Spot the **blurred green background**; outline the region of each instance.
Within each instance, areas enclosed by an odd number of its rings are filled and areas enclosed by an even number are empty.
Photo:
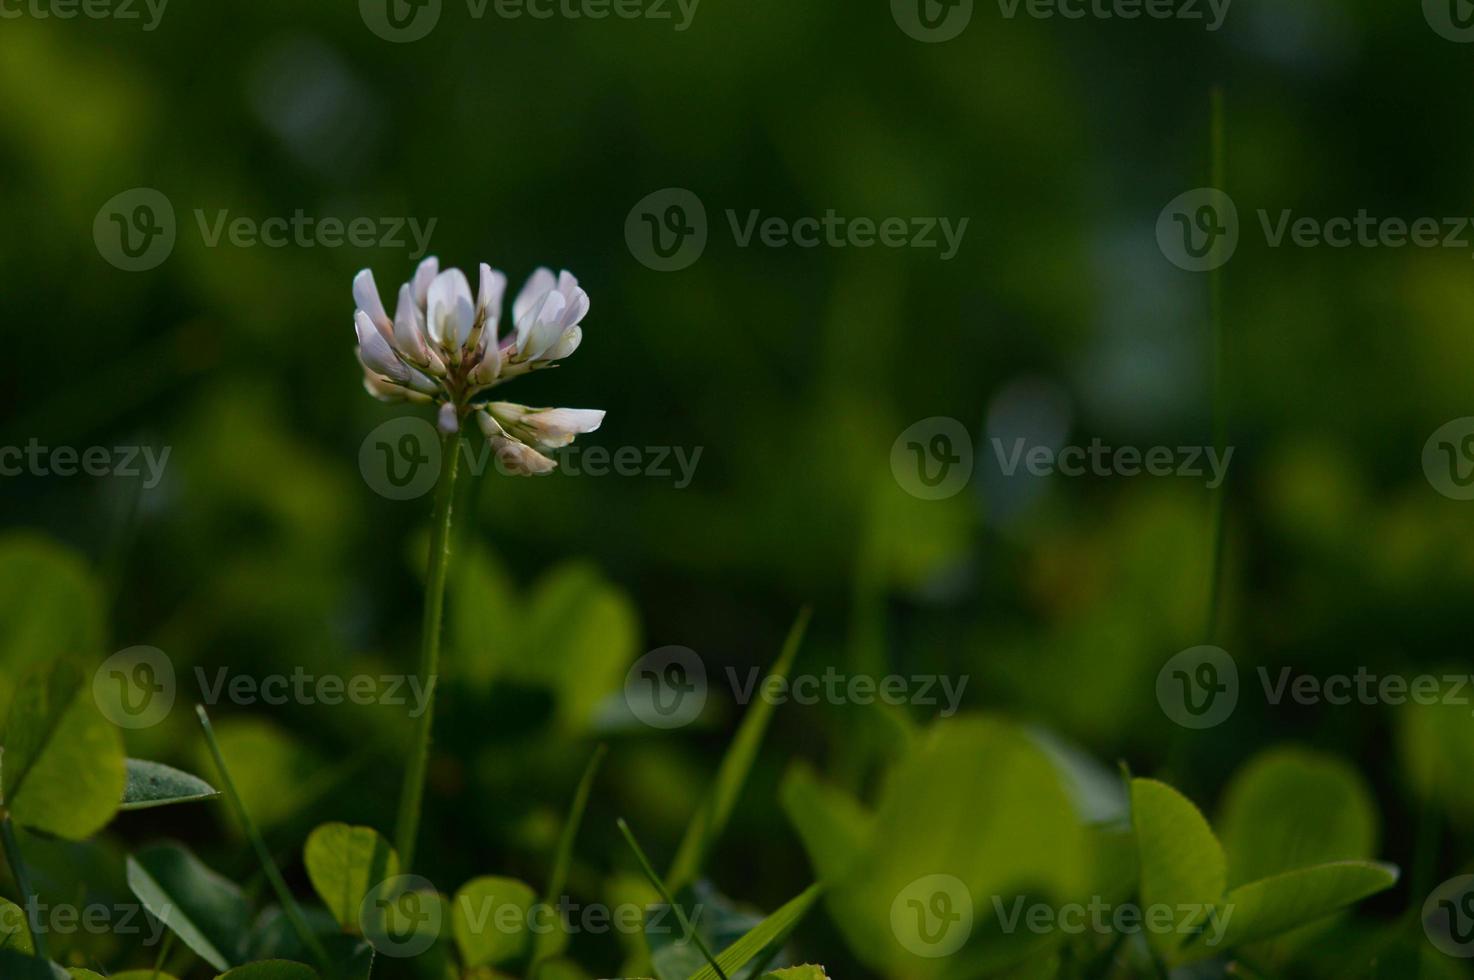
[[[1205,733],[1178,728],[1156,704],[1156,673],[1171,654],[1203,641],[1212,501],[1199,480],[1144,478],[1002,480],[987,438],[1002,424],[1059,424],[1074,444],[1201,445],[1211,438],[1212,376],[1207,280],[1166,262],[1154,240],[1158,213],[1176,194],[1208,183],[1209,88],[1224,86],[1228,179],[1244,235],[1224,273],[1226,414],[1231,444],[1222,641],[1251,687],[1255,666],[1321,673],[1468,670],[1469,506],[1434,492],[1419,461],[1430,432],[1469,411],[1474,318],[1471,248],[1269,248],[1256,215],[1472,215],[1467,49],[1436,36],[1412,3],[1238,0],[1216,34],[1193,22],[1007,18],[985,2],[957,40],[925,45],[901,32],[884,3],[703,0],[687,31],[657,20],[473,19],[453,1],[427,39],[394,45],[372,34],[351,4],[174,4],[152,31],[119,20],[11,18],[0,25],[0,296],[7,322],[0,372],[0,445],[171,447],[164,481],[20,476],[2,481],[5,527],[70,548],[104,583],[98,652],[145,643],[165,650],[181,672],[406,672],[415,663],[428,500],[386,501],[359,475],[358,449],[376,425],[411,411],[367,398],[352,351],[350,278],[366,265],[386,293],[414,271],[410,248],[207,246],[194,215],[437,218],[430,252],[463,269],[488,260],[518,283],[538,264],[574,270],[593,299],[582,348],[561,367],[504,389],[517,402],[608,409],[607,423],[581,445],[702,447],[695,479],[487,476],[469,486],[450,592],[447,660],[419,870],[448,890],[476,873],[542,876],[561,814],[594,743],[609,741],[571,888],[596,896],[608,875],[633,868],[612,822],[626,815],[654,853],[671,853],[740,715],[720,690],[701,725],[673,734],[600,722],[636,656],[667,643],[695,648],[713,674],[769,663],[802,604],[817,612],[799,669],[967,675],[965,707],[1047,725],[1102,760],[1168,779],[1210,809],[1231,772],[1264,747],[1291,740],[1350,759],[1371,784],[1381,814],[1381,857],[1443,879],[1470,860],[1468,790],[1426,814],[1408,767],[1407,713],[1391,707],[1276,708],[1247,693],[1229,722]],[[300,705],[248,708],[215,709],[243,761],[279,758],[297,774],[289,793],[262,783],[248,792],[284,856],[323,818],[390,827],[408,724],[401,712]],[[774,800],[795,757],[860,791],[887,757],[892,720],[854,704],[783,708],[709,876],[725,892],[771,910],[813,879],[801,846]],[[727,212],[971,219],[960,251],[737,246]],[[967,491],[942,502],[916,499],[891,475],[891,445],[910,424],[935,415],[961,420],[975,440],[976,470]],[[676,273],[647,269],[625,245],[629,209],[661,187],[686,187],[705,203],[712,236],[699,262]],[[140,185],[166,194],[178,218],[178,244],[157,269],[121,272],[99,254],[92,223],[106,200]],[[124,816],[111,833],[118,844],[179,835],[225,871],[252,869],[220,807]],[[177,708],[165,726],[129,735],[129,750],[209,772],[190,713]],[[795,944],[841,977],[862,976],[826,916],[814,915]],[[19,575],[12,588],[78,622],[89,614]],[[1422,900],[1405,879],[1368,910],[1389,920]],[[617,969],[618,945],[588,940],[590,968]],[[1467,718],[1444,750],[1474,759]],[[35,654],[13,643],[7,674]]]

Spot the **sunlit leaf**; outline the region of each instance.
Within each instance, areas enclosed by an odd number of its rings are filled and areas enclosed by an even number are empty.
[[[358,931],[361,906],[366,895],[380,882],[399,874],[399,859],[392,846],[372,828],[351,826],[341,823],[330,823],[318,827],[309,835],[304,851],[306,869],[315,890],[339,924],[346,930]]]
[[[124,756],[120,732],[99,710],[77,670],[60,663],[49,670],[30,673],[15,696],[5,734],[5,749],[0,777],[4,800],[16,824],[72,840],[87,838],[107,824],[117,812],[124,788]]]

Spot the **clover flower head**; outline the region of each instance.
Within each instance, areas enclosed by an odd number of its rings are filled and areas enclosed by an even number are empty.
[[[512,329],[503,337],[499,331],[507,276],[481,263],[475,297],[465,274],[457,268],[440,270],[437,257],[425,258],[411,279],[399,287],[393,318],[387,312],[370,269],[360,270],[353,282],[358,357],[364,371],[364,386],[376,399],[437,405],[437,423],[443,432],[457,433],[466,415],[473,414],[503,465],[514,473],[548,473],[556,464],[537,450],[565,447],[579,434],[596,430],[603,420],[603,411],[572,409],[535,409],[507,402],[491,402],[486,392],[495,386],[529,372],[553,366],[578,348],[582,339],[581,324],[590,307],[588,296],[571,273],[539,268],[529,278],[512,304]]]

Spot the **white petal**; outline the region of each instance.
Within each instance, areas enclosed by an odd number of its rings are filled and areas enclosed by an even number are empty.
[[[577,435],[598,430],[606,414],[603,410],[557,408],[531,409],[514,403],[494,402],[487,406],[488,411],[511,432],[519,438],[545,448],[560,448],[571,444]]]
[[[469,375],[469,379],[473,385],[482,387],[490,385],[497,380],[501,373],[503,361],[501,349],[494,343],[487,345],[485,352],[481,360],[472,370]]]
[[[381,299],[371,270],[365,268],[355,275],[352,289],[357,309],[367,314],[374,325],[387,337],[392,336],[392,325]]]
[[[536,314],[531,314],[518,324],[519,346],[519,359],[532,360],[539,357],[559,340],[564,330],[562,318],[567,302],[559,292],[549,292]]]
[[[520,323],[526,314],[535,309],[541,304],[544,296],[555,289],[557,283],[552,271],[544,267],[540,267],[530,276],[514,301],[512,314],[514,323]]]
[[[559,360],[572,354],[580,345],[583,334],[581,327],[571,326],[563,334],[557,342],[544,354],[543,359],[547,361]]]
[[[427,311],[428,331],[431,338],[447,350],[456,351],[464,347],[474,325],[475,312],[468,280],[459,269],[450,269],[438,275],[430,285],[427,296]]]
[[[416,364],[423,366],[429,364],[429,353],[425,341],[425,325],[419,309],[415,302],[410,284],[401,285],[393,326],[395,345],[400,352]]]
[[[438,274],[439,270],[438,257],[431,256],[420,262],[412,281],[415,300],[423,311],[426,306],[429,287]]]
[[[563,321],[565,328],[574,326],[580,323],[590,310],[590,301],[588,295],[584,290],[576,288],[570,293],[563,293],[569,304],[563,315]]]
[[[359,343],[360,354],[364,364],[370,369],[396,382],[403,382],[408,379],[408,369],[395,353],[388,340],[382,335],[366,313],[361,310],[355,313],[355,327]]]
[[[507,278],[502,272],[492,269],[487,263],[481,263],[477,302],[478,313],[484,317],[485,330],[494,345],[496,336],[496,326],[500,319],[503,300],[507,284]]]

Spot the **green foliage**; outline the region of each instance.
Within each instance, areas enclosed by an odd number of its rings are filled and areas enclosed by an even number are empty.
[[[249,915],[247,902],[238,886],[209,869],[184,847],[173,844],[161,844],[137,851],[127,859],[127,885],[145,908],[173,932],[191,950],[219,971],[226,971],[238,962],[239,950],[244,942]]]
[[[678,890],[691,882],[699,872],[705,855],[724,828],[748,778],[776,704],[774,700],[759,696],[747,712],[721,763],[715,782],[701,808],[689,824],[666,880],[671,889]],[[764,689],[786,680],[808,627],[812,612],[805,608],[798,616],[775,663],[762,682]]]
[[[1146,779],[1133,779],[1131,785],[1133,823],[1141,865],[1140,892],[1143,907],[1162,906],[1195,910],[1186,925],[1197,932],[1188,937],[1174,930],[1148,933],[1154,950],[1167,962],[1187,962],[1212,957],[1307,925],[1396,883],[1397,868],[1369,861],[1334,861],[1306,866],[1254,880],[1225,891],[1227,859],[1206,820],[1193,804],[1166,784]],[[1247,867],[1255,860],[1286,860],[1285,840],[1295,838],[1270,827],[1262,837],[1249,828],[1239,831],[1248,853]],[[1305,766],[1305,758],[1272,757],[1244,776],[1243,798],[1231,806],[1253,807],[1249,800],[1272,783],[1278,766]],[[1275,821],[1282,829],[1286,814]],[[1289,853],[1304,854],[1302,849],[1290,848]]]
[[[5,733],[5,750],[0,775],[5,804],[16,824],[73,840],[86,838],[106,825],[116,813],[124,793],[125,767],[122,742],[118,729],[100,713],[78,670],[61,663],[52,667],[31,672],[15,695]]]
[[[124,790],[120,810],[140,810],[180,803],[204,801],[218,796],[219,792],[203,780],[190,774],[160,763],[127,758]]]
[[[782,944],[822,894],[823,886],[815,884],[775,911],[751,931],[718,953],[716,965],[720,967],[722,974],[731,977],[756,959],[766,959]],[[718,980],[718,970],[709,963],[691,976],[690,980]]]
[[[474,879],[460,888],[453,899],[451,920],[454,937],[463,962],[467,967],[498,966],[517,960],[528,952],[533,934],[530,928],[530,915],[537,898],[533,889],[520,881],[504,877],[486,876]]]
[[[1193,917],[1199,925],[1223,894],[1227,877],[1225,856],[1206,819],[1190,801],[1168,785],[1148,779],[1133,779],[1131,783],[1132,814],[1139,860],[1139,891],[1143,907],[1189,908],[1202,910]],[[1151,931],[1148,938],[1159,955],[1168,956],[1182,940],[1182,935]]]
[[[32,956],[35,950],[26,921],[25,913],[22,908],[0,897],[0,950],[8,950],[20,952]]]
[[[330,823],[318,827],[308,837],[304,851],[304,862],[314,889],[341,927],[348,931],[358,932],[360,909],[366,895],[381,882],[399,873],[399,859],[392,846],[372,828]]]
[[[887,775],[877,805],[867,813],[833,787],[820,789],[804,775],[790,776],[783,801],[827,890],[826,903],[853,950],[876,971],[939,975],[1014,961],[1034,944],[1029,937],[978,931],[962,957],[923,959],[898,942],[891,922],[895,897],[940,870],[962,883],[976,905],[1030,893],[1061,900],[1080,893],[1086,883],[1089,859],[1087,832],[1055,766],[1025,731],[997,718],[955,718],[938,722]]]
[[[0,633],[0,717],[6,713],[17,679],[26,676],[33,668],[66,658],[95,655],[103,650],[105,619],[102,592],[81,557],[42,536],[28,533],[11,533],[0,536],[0,622],[6,625]]]

